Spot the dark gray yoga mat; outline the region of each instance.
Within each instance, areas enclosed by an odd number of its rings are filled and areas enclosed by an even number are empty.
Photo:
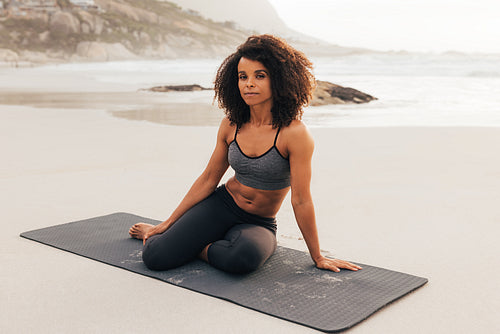
[[[316,269],[307,253],[279,246],[276,252],[261,269],[254,273],[242,276],[228,274],[217,270],[198,260],[176,269],[162,272],[157,272],[147,269],[141,259],[142,242],[128,237],[128,228],[139,221],[155,224],[160,222],[126,213],[116,213],[108,215],[22,233],[22,237],[43,243],[64,250],[182,287],[225,300],[283,319],[326,332],[335,332],[347,329],[362,321],[381,308],[425,284],[427,279],[363,264],[363,271],[353,272],[344,270],[339,273],[335,273]]]

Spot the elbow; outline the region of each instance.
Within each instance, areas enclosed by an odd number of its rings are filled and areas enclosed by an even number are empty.
[[[218,185],[220,180],[215,177],[210,173],[206,172],[204,172],[197,180],[201,186],[212,191],[215,190]]]
[[[312,205],[312,199],[310,195],[308,196],[293,196],[292,194],[291,202],[293,209],[296,210],[304,206],[311,205]]]
[[[299,207],[300,207],[300,206],[302,202],[300,200],[296,199],[295,200],[292,196],[291,203],[292,207],[294,210]]]

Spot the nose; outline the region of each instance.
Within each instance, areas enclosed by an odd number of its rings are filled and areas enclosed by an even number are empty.
[[[254,85],[253,80],[249,78],[247,82],[247,86],[250,87],[254,87]]]

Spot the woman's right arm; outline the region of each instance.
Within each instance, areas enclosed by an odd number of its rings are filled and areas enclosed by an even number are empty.
[[[206,198],[215,191],[222,177],[228,169],[229,165],[227,157],[228,148],[227,139],[232,131],[232,128],[228,119],[224,118],[218,130],[216,146],[208,163],[204,171],[195,181],[183,199],[167,220],[151,229],[144,237],[144,242],[153,235],[162,233],[166,230],[186,212],[195,205]]]

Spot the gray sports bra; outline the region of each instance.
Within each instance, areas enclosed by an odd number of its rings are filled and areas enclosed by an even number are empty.
[[[228,151],[228,160],[230,165],[235,171],[235,176],[238,181],[244,185],[254,188],[264,190],[276,190],[285,188],[290,186],[290,169],[289,160],[283,157],[276,147],[276,143],[280,129],[277,131],[273,146],[265,153],[257,157],[249,157],[242,151],[236,140],[238,130],[237,128],[233,141],[229,144]]]

